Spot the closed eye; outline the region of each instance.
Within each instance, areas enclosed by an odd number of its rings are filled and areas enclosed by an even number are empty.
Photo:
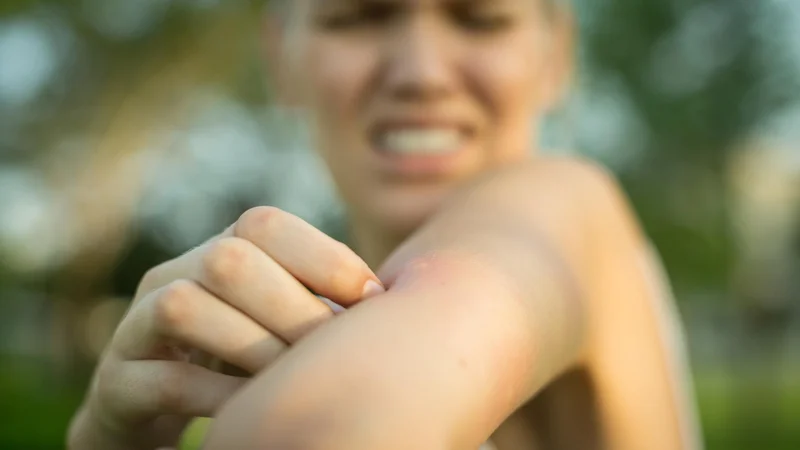
[[[321,14],[317,21],[322,28],[332,31],[338,31],[370,27],[378,27],[386,25],[390,23],[398,17],[402,11],[400,7],[396,2],[376,1],[366,1],[340,8],[336,10],[325,12]]]
[[[505,30],[511,27],[514,22],[514,18],[513,14],[502,11],[495,11],[485,7],[479,7],[467,5],[458,5],[451,11],[451,16],[458,26],[471,31],[482,32],[495,32]]]

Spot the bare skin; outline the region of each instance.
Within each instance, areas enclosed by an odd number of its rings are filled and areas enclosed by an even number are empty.
[[[596,421],[599,429],[595,448],[628,449],[695,449],[695,429],[686,426],[686,417],[691,417],[668,343],[675,337],[664,332],[662,315],[648,281],[647,248],[611,180],[594,169],[575,161],[541,161],[502,173],[444,210],[399,250],[380,273],[389,291],[365,302],[318,330],[236,395],[221,411],[205,449],[244,448],[255,442],[260,448],[347,449],[388,448],[460,449],[477,448],[516,411],[553,380],[575,368],[589,375],[598,416],[582,423],[557,423],[542,448],[587,448],[583,442],[553,447],[546,444],[563,442],[593,431],[585,427]],[[530,448],[537,434],[514,433],[509,428],[495,439],[501,449]],[[516,419],[536,433],[536,413],[522,409]],[[476,210],[487,211],[482,220],[464,221]],[[578,406],[589,403],[588,398],[577,398]]]
[[[531,448],[698,449],[677,327],[656,262],[614,178],[587,161],[531,157],[539,118],[554,106],[570,80],[573,33],[569,11],[528,0],[295,0],[284,17],[270,16],[265,27],[267,57],[285,104],[308,112],[320,151],[346,204],[358,255],[298,219],[272,208],[255,209],[210,243],[152,271],[143,281],[130,310],[99,366],[92,389],[71,427],[70,448],[145,449],[174,445],[189,417],[217,417],[205,448],[400,449],[475,449],[490,437],[500,450]],[[255,374],[249,382],[205,369],[187,358],[200,351]],[[305,286],[350,309],[337,316]]]
[[[342,305],[350,305],[383,289],[377,278],[362,260],[348,248],[297,218],[274,208],[263,207],[250,210],[222,234],[182,256],[152,269],[143,279],[130,308],[104,353],[84,403],[72,421],[68,442],[69,448],[152,449],[162,445],[175,445],[190,419],[197,416],[211,417],[248,379],[218,373],[194,363],[200,353],[225,362],[252,374],[265,369],[294,342],[334,315],[330,306],[313,295],[306,286]],[[307,244],[311,250],[302,253],[293,250]]]

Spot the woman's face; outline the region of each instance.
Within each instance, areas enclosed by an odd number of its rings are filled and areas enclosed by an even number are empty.
[[[400,233],[414,228],[438,206],[456,187],[487,169],[525,159],[535,138],[537,118],[550,106],[561,87],[564,62],[563,46],[546,7],[538,0],[295,0],[284,36],[284,86],[312,117],[317,147],[328,166],[353,217]]]

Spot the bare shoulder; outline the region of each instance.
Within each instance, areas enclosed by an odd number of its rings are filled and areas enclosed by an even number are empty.
[[[644,249],[647,244],[637,218],[625,192],[615,175],[602,164],[585,158],[560,156],[556,157],[539,157],[495,171],[476,181],[467,191],[465,198],[477,197],[494,212],[498,225],[517,219],[535,229],[550,242],[580,260],[585,260],[588,252],[601,252],[597,245],[601,240],[605,249],[623,246],[639,251]]]
[[[517,166],[508,173],[509,180],[520,179],[527,179],[548,190],[554,189],[566,195],[570,195],[576,201],[592,210],[596,207],[611,208],[603,212],[627,213],[628,208],[625,194],[615,174],[605,166],[596,161],[576,156],[554,156],[538,158]]]
[[[559,238],[565,249],[578,248],[583,252],[572,252],[571,266],[584,275],[590,320],[586,351],[582,365],[591,380],[592,395],[605,400],[597,412],[598,422],[611,448],[701,449],[695,409],[690,393],[691,389],[684,337],[668,279],[656,250],[647,238],[623,189],[614,174],[599,164],[582,158],[558,157],[540,159],[512,168],[496,179],[497,187],[502,186],[529,210],[527,214],[538,219],[537,224],[552,222],[549,237]],[[567,235],[563,230],[571,228],[570,217],[584,224]],[[630,399],[648,399],[644,403]]]
[[[527,170],[535,172],[547,185],[546,191],[554,191],[562,193],[564,199],[571,201],[585,220],[595,224],[594,228],[604,236],[606,241],[612,241],[616,238],[627,241],[637,247],[637,251],[649,251],[649,246],[640,228],[639,221],[621,184],[613,172],[598,162],[580,157],[549,157],[533,162]]]
[[[596,186],[604,185],[610,189],[617,185],[616,178],[612,172],[599,162],[579,156],[538,156],[519,163],[506,165],[497,172],[488,174],[486,178],[504,179],[508,181],[515,180],[519,181],[535,175],[537,179],[544,182],[563,181],[576,181],[580,183],[590,183]]]
[[[551,199],[551,212],[579,213],[583,215],[594,214],[613,215],[617,220],[623,218],[629,221],[633,219],[626,195],[615,175],[607,168],[598,162],[577,156],[545,156],[530,159],[521,163],[509,165],[479,177],[465,189],[468,194],[492,196],[498,204],[513,204],[517,207],[528,205],[540,207],[547,199]],[[569,210],[557,209],[555,202],[556,198],[561,206],[571,206]]]

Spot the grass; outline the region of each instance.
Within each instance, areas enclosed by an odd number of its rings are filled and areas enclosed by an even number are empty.
[[[797,419],[800,415],[800,366],[781,377],[764,371],[753,376],[727,371],[709,372],[698,375],[695,380],[704,432],[708,450],[748,450],[756,448],[767,450],[800,450],[800,429],[797,425]],[[0,448],[10,450],[30,450],[63,449],[65,430],[72,414],[79,404],[82,393],[77,389],[67,389],[40,366],[16,362],[11,364],[3,362],[0,382]],[[187,432],[180,450],[193,450],[198,448],[209,422],[206,418],[195,422]]]

